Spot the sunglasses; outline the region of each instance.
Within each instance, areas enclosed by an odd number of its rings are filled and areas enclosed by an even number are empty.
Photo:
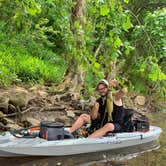
[[[98,92],[105,90],[107,88],[105,87],[99,89],[98,87],[97,91],[100,91]]]

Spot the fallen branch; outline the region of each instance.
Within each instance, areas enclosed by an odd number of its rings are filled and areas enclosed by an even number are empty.
[[[61,111],[65,110],[65,107],[61,106],[63,107],[45,107],[40,109],[40,112],[45,111]]]
[[[31,107],[25,110],[26,111],[21,111],[19,107],[19,111],[17,112],[6,115],[2,116],[5,117],[10,117],[18,115],[22,115],[34,109],[40,109],[40,107]],[[18,111],[18,108],[17,109]]]
[[[0,121],[0,128],[2,129],[6,129],[6,130],[10,129],[10,128],[6,126],[2,123]]]

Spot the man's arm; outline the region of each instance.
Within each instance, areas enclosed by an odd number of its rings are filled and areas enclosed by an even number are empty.
[[[128,92],[126,88],[120,88],[117,92],[116,91],[114,95],[115,99],[115,100],[119,100],[120,99],[126,94],[128,93],[126,92]]]
[[[99,103],[95,102],[93,107],[91,111],[91,115],[90,113],[91,116],[91,119],[94,120],[98,117]]]
[[[115,80],[110,80],[109,83],[109,85],[111,89],[115,87],[119,88],[118,89],[115,93],[114,91],[114,103],[120,106],[122,105],[122,100],[121,100],[124,95],[128,92],[126,88],[123,88],[123,86],[119,84],[119,82],[118,81],[114,79]]]

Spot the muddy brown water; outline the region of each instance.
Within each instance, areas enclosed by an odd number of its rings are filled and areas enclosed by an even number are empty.
[[[154,125],[161,127],[163,131],[158,141],[153,142],[139,146],[137,146],[111,151],[95,153],[76,155],[72,156],[58,157],[24,157],[4,158],[0,158],[0,166],[165,166],[166,164],[166,132],[165,134],[166,128],[166,113],[160,112],[153,114],[151,121],[151,124]]]

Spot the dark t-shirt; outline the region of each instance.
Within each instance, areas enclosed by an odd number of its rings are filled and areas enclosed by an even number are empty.
[[[95,101],[99,103],[99,110],[97,119],[98,123],[102,124],[101,123],[103,122],[102,126],[104,126],[107,122],[108,124],[108,112],[106,112],[106,100],[104,101],[101,97],[99,98]],[[123,106],[117,106],[117,105],[113,103],[113,108],[112,117],[113,121],[109,121],[113,123],[119,123],[117,124],[122,125],[125,114]]]

